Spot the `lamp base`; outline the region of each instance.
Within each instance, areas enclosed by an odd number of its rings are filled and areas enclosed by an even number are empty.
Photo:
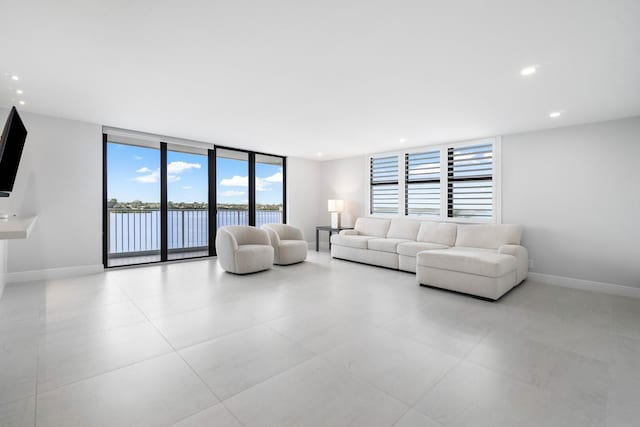
[[[336,229],[340,227],[340,213],[338,212],[331,212],[331,227]]]

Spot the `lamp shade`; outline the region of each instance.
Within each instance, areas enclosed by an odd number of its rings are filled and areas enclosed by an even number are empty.
[[[328,200],[328,212],[343,212],[344,210],[344,201],[342,200]]]

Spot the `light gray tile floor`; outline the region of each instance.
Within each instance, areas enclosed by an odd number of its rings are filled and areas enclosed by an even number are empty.
[[[327,253],[311,253],[307,262],[247,276],[226,275],[213,259],[113,270],[95,276],[8,285],[0,302],[0,426],[161,426],[165,425],[276,426],[548,426],[638,426],[640,411],[640,300],[555,287],[527,281],[495,303],[416,285],[412,274],[330,259]]]

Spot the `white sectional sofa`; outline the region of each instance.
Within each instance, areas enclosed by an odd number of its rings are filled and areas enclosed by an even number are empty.
[[[528,277],[528,252],[520,243],[522,231],[519,225],[465,225],[401,218],[388,219],[374,218],[358,218],[353,230],[344,230],[331,238],[331,253],[332,257],[416,273],[416,277],[419,284],[443,288],[495,300]]]

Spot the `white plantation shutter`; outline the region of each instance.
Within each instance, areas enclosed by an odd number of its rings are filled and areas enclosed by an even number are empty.
[[[398,206],[399,202],[399,186],[398,181],[399,177],[398,156],[373,157],[370,160],[370,214],[399,214]]]
[[[493,179],[494,163],[492,142],[487,144],[456,147],[447,149],[448,158],[447,163],[448,174],[447,203],[447,217],[452,218],[470,218],[483,219],[492,218],[494,210],[493,201],[494,197],[493,190]]]
[[[441,195],[440,188],[440,150],[426,152],[405,154],[405,215],[419,215],[440,216]]]

